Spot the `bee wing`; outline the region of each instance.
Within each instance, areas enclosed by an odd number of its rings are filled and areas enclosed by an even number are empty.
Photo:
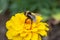
[[[33,21],[36,22],[36,15],[37,16],[42,16],[40,14],[36,13],[32,13],[35,17],[34,19],[33,17]]]
[[[36,20],[35,15],[29,15],[31,19],[35,22]]]
[[[36,16],[42,16],[40,14],[36,13],[31,13]]]

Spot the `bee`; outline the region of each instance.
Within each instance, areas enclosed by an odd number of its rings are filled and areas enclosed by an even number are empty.
[[[33,12],[27,11],[23,14],[28,17],[27,18],[26,20],[29,19],[31,19],[31,23],[35,22],[36,20],[35,14],[34,16],[32,13]]]

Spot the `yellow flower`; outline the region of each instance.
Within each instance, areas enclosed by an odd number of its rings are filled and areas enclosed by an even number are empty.
[[[8,39],[9,40],[41,40],[41,37],[42,36],[47,36],[47,32],[45,32],[49,30],[50,29],[46,26],[48,26],[48,24],[43,22],[41,22],[42,18],[41,16],[35,15],[36,19],[36,22],[33,22],[31,25],[31,19],[25,20],[28,18],[24,15],[24,11],[23,13],[18,13],[14,16],[10,17],[12,18],[6,22],[6,27],[8,30],[6,33],[6,35]],[[41,36],[40,36],[40,35],[41,35]]]

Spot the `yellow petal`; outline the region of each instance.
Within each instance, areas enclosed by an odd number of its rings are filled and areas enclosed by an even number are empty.
[[[6,22],[6,28],[8,29],[12,29],[11,24],[12,26],[12,22],[10,20]]]
[[[42,30],[37,33],[40,34],[42,36],[47,36],[47,32]]]
[[[31,24],[25,24],[24,28],[25,26],[25,29],[30,29],[31,28]]]
[[[37,24],[38,28],[38,29],[43,30],[45,30],[46,26],[43,22],[41,22]]]
[[[18,25],[12,25],[12,28],[15,30],[19,31],[20,29],[20,32],[23,28],[24,24],[19,24],[21,25],[16,24]]]
[[[14,16],[13,15],[9,21],[7,21],[6,25],[8,30],[9,28],[10,30],[10,26],[11,27],[16,30],[24,29],[23,28],[25,22],[26,16],[25,18],[24,14],[17,14]],[[22,15],[23,18],[21,18],[21,15]],[[24,20],[23,21],[23,19],[24,19]]]
[[[26,40],[31,40],[32,34],[33,33],[28,33],[28,35],[23,39]]]
[[[36,23],[32,23],[32,28],[35,28],[36,27]]]
[[[12,24],[11,27],[16,30],[20,30],[23,29],[24,24],[22,24],[19,20],[19,18],[17,18],[13,16],[12,16],[11,20]]]
[[[38,40],[42,40],[41,36],[39,34],[38,39]]]
[[[47,27],[45,27],[46,31],[49,31],[49,28]],[[43,23],[47,26],[50,26],[46,23]]]
[[[47,30],[45,31],[49,31],[49,28],[48,27],[44,28]]]
[[[15,19],[19,19],[20,23],[24,23],[27,17],[25,16],[23,12],[22,13],[18,13],[15,15]]]
[[[34,32],[37,32],[38,30],[38,28],[35,28],[30,31]]]
[[[31,40],[38,40],[38,34],[37,33],[33,33]]]
[[[47,28],[48,24],[41,22],[37,24],[39,30],[44,30],[49,31],[49,30],[48,26]]]
[[[28,34],[25,32],[21,33],[20,34],[21,37],[24,37]]]
[[[13,39],[11,40],[23,40],[21,36],[17,36],[13,37]]]
[[[9,30],[8,30],[6,34],[6,37],[7,35],[8,39],[12,39],[14,35],[15,36],[19,34],[17,31]]]
[[[41,21],[42,19],[42,17],[37,15],[36,17],[36,21],[37,23]]]

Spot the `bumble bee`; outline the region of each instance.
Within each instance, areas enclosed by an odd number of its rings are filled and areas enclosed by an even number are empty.
[[[29,19],[31,19],[31,23],[36,21],[36,19],[35,15],[31,14],[33,13],[29,11],[27,11],[23,14],[28,17],[27,18],[26,20]]]

